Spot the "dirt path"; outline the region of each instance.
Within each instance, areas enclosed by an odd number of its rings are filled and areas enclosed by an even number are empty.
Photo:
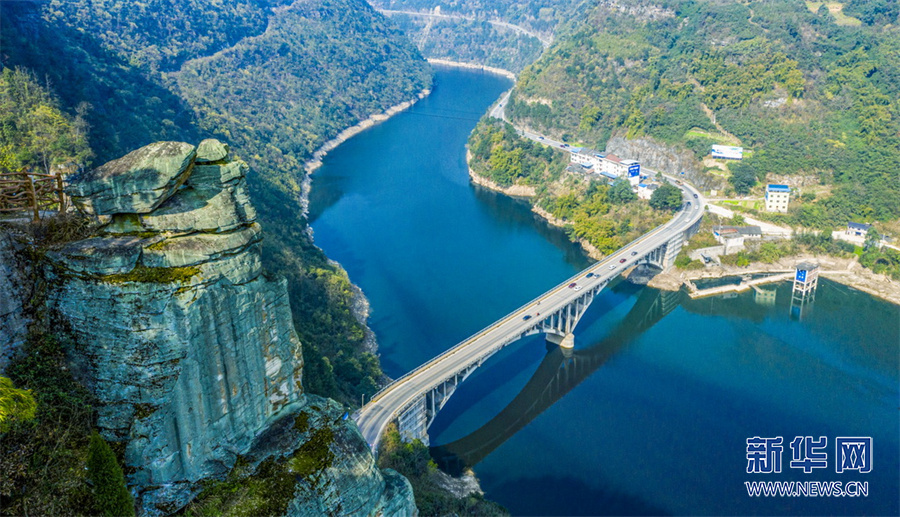
[[[704,112],[717,131],[741,145],[740,139],[723,128],[716,120],[715,114],[705,103],[701,102],[700,103],[701,108]],[[689,79],[692,84],[694,84],[701,92],[705,91],[703,87],[694,77]]]

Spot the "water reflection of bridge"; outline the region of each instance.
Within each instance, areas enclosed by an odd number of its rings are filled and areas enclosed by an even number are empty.
[[[427,431],[435,416],[463,381],[492,355],[517,340],[536,333],[543,333],[551,341],[565,348],[574,347],[574,329],[592,301],[608,284],[625,270],[635,265],[650,264],[664,269],[673,263],[685,240],[698,231],[703,214],[703,201],[696,189],[688,185],[682,187],[684,204],[670,221],[652,230],[605,258],[564,281],[460,343],[397,379],[374,395],[353,417],[371,447],[376,448],[383,431],[390,421],[397,419],[400,433],[408,439],[428,440]]]
[[[549,351],[534,374],[518,395],[499,413],[483,426],[464,437],[449,443],[431,448],[432,455],[443,469],[455,474],[478,463],[552,405],[590,376],[636,336],[651,327],[679,305],[682,293],[644,289],[635,304],[617,328],[609,335],[589,348],[573,350],[554,347]]]

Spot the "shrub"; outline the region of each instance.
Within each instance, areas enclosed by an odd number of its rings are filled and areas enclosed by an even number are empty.
[[[91,435],[87,461],[88,479],[93,483],[93,490],[94,510],[102,515],[112,517],[131,516],[135,515],[133,500],[131,495],[126,487],[124,475],[117,461],[114,453],[106,441],[95,432]]]
[[[0,433],[7,433],[13,421],[29,421],[34,419],[37,406],[37,404],[30,390],[15,389],[12,381],[8,378],[0,376]]]

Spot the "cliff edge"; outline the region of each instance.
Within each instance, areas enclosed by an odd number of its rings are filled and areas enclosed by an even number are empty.
[[[71,369],[99,400],[97,427],[108,440],[122,442],[128,483],[143,515],[170,514],[184,507],[214,480],[252,480],[262,468],[279,470],[290,483],[274,510],[284,514],[414,515],[416,511],[409,483],[396,473],[377,469],[367,444],[336,402],[303,393],[301,345],[294,330],[284,280],[268,277],[262,270],[259,251],[261,232],[247,194],[245,162],[231,158],[226,145],[207,139],[198,146],[177,142],[158,142],[70,179],[67,191],[80,210],[98,223],[96,232],[46,254],[47,304],[55,321],[78,345],[68,352]]]

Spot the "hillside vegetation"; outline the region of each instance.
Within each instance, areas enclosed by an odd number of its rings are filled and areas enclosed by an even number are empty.
[[[508,70],[517,73],[538,58],[543,50],[542,44],[537,38],[520,33],[508,28],[494,25],[484,20],[450,19],[436,19],[400,14],[391,14],[391,19],[397,23],[399,28],[415,43],[422,54],[426,57],[487,66]]]
[[[848,220],[887,221],[900,218],[900,36],[897,4],[888,0],[846,2],[843,12],[862,21],[856,26],[840,25],[824,5],[813,12],[802,2],[783,0],[736,2],[697,0],[601,2],[560,29],[556,43],[535,63],[522,72],[507,113],[517,123],[603,150],[611,134],[650,138],[669,146],[693,150],[699,160],[708,154],[710,144],[731,142],[732,137],[752,153],[725,173],[708,168],[732,181],[721,185],[745,193],[768,176],[814,178],[813,184],[830,185],[825,193],[794,207],[783,222],[818,228],[841,226]]]
[[[372,3],[380,8],[386,9],[425,12],[437,9],[443,14],[455,14],[469,16],[484,20],[500,20],[521,26],[531,31],[548,37],[552,35],[558,24],[580,11],[575,8],[584,2],[577,0],[536,0],[524,1],[502,0],[475,0],[455,1],[433,0],[377,0]]]
[[[659,189],[650,203],[638,200],[627,181],[621,180],[609,185],[606,178],[564,171],[569,155],[518,136],[511,125],[497,120],[483,119],[470,136],[468,144],[471,155],[469,164],[474,172],[504,187],[515,184],[533,186],[536,194],[531,202],[564,227],[571,238],[586,244],[600,254],[607,255],[670,218],[672,209],[681,207],[681,192],[676,188],[674,206],[666,199],[667,189]]]
[[[73,118],[60,110],[58,101],[49,90],[41,85],[33,74],[19,69],[4,69],[0,74],[0,172],[28,170],[35,170],[46,173],[54,172],[53,167],[69,163],[84,163],[92,154],[87,141],[87,128],[84,120],[79,113]]]
[[[307,390],[351,403],[375,391],[382,375],[376,356],[365,351],[364,328],[351,313],[353,290],[345,273],[314,246],[308,234],[301,200],[302,164],[316,148],[344,128],[400,102],[410,100],[430,84],[430,69],[399,31],[362,0],[312,0],[308,1],[248,0],[220,3],[155,0],[134,4],[106,1],[73,0],[41,3],[2,2],[0,21],[3,66],[31,74],[59,101],[40,102],[61,110],[62,121],[86,129],[90,149],[69,153],[90,165],[98,165],[156,140],[197,141],[213,135],[231,144],[233,151],[252,165],[251,194],[265,232],[264,259],[267,270],[287,276],[295,325],[303,343],[306,368],[304,379]],[[4,108],[3,120],[19,116]]]
[[[580,2],[572,0],[553,0],[524,2],[468,0],[463,2],[445,2],[441,0],[374,0],[372,4],[383,9],[423,13],[438,13],[456,18],[431,18],[401,14],[391,14],[403,30],[416,44],[424,56],[501,68],[517,73],[537,59],[543,51],[541,40],[550,41],[558,25],[579,11],[576,7]],[[528,33],[523,33],[502,25],[488,23],[488,21],[504,22],[516,25]]]

